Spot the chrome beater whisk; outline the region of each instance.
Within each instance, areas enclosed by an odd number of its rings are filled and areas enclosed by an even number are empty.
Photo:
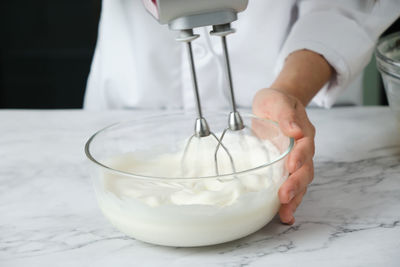
[[[237,171],[236,170],[233,160],[232,156],[229,151],[221,142],[215,134],[211,131],[207,122],[203,115],[201,105],[199,92],[196,73],[191,42],[200,36],[197,34],[193,34],[193,29],[188,29],[186,30],[181,30],[180,35],[175,40],[186,43],[186,46],[191,72],[193,88],[196,102],[197,117],[195,123],[195,128],[194,133],[188,140],[185,146],[181,161],[182,173],[186,173],[184,167],[187,156],[188,150],[194,138],[202,138],[206,137],[211,136],[217,141],[217,148],[221,147],[226,153],[229,159],[233,173]],[[218,176],[218,166],[217,157],[215,157],[215,167],[216,173]]]
[[[218,153],[220,148],[223,144],[222,142],[227,132],[230,131],[237,132],[244,137],[243,129],[247,128],[256,139],[265,153],[269,162],[269,153],[262,141],[257,135],[252,128],[245,125],[241,116],[237,109],[236,104],[233,86],[233,84],[230,63],[226,39],[226,36],[236,31],[231,27],[230,23],[226,24],[218,25],[214,25],[210,35],[215,36],[220,36],[221,38],[222,49],[225,68],[225,71],[229,89],[231,111],[229,115],[228,122],[228,127],[224,129],[222,133],[214,153],[214,159],[216,166],[216,171],[217,175],[219,174],[218,161]]]

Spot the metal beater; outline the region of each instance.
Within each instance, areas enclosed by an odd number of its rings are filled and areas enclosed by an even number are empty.
[[[188,140],[185,146],[181,162],[182,170],[183,175],[185,172],[184,168],[188,150],[190,145],[193,138],[200,138],[207,137],[211,135],[217,142],[217,148],[222,147],[227,154],[229,158],[231,165],[232,171],[236,173],[236,169],[234,164],[233,159],[228,149],[223,145],[215,134],[211,131],[207,122],[203,115],[201,105],[198,86],[196,73],[193,55],[191,42],[200,36],[197,34],[193,34],[193,29],[182,30],[176,40],[182,42],[186,43],[189,62],[190,64],[192,80],[193,87],[196,103],[197,117],[195,123],[195,129],[194,133]],[[216,173],[218,176],[218,168],[217,153],[215,153],[215,163]]]
[[[261,140],[257,136],[253,129],[244,124],[241,116],[237,109],[236,104],[234,92],[229,56],[226,38],[226,36],[235,32],[235,30],[231,27],[230,23],[220,25],[215,25],[209,35],[222,37],[221,38],[222,49],[225,66],[225,71],[229,89],[230,103],[231,111],[229,115],[228,123],[228,127],[224,129],[219,139],[219,142],[216,147],[214,155],[214,159],[216,167],[216,171],[217,175],[219,174],[218,169],[218,152],[222,144],[223,139],[228,131],[237,132],[244,137],[244,132],[240,131],[246,128],[251,132],[252,136],[255,136],[261,147],[264,151],[269,162],[269,155],[268,151],[265,147]]]
[[[209,33],[212,35],[221,37],[223,55],[224,57],[226,71],[225,72],[227,77],[230,95],[230,99],[231,111],[229,115],[228,126],[222,133],[218,143],[215,150],[214,157],[215,164],[216,168],[216,174],[219,175],[218,160],[217,161],[219,148],[221,147],[223,138],[228,130],[235,131],[242,130],[245,126],[243,122],[242,118],[239,112],[237,111],[235,99],[230,64],[227,45],[226,36],[230,34],[235,32],[235,30],[231,28],[230,23],[226,24],[220,25],[214,25],[213,30]]]

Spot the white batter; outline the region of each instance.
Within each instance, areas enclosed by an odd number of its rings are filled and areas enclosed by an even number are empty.
[[[269,167],[239,175],[220,178],[197,178],[215,174],[214,156],[215,140],[202,138],[202,143],[192,143],[188,151],[188,156],[181,168],[182,150],[175,152],[151,157],[145,153],[121,155],[108,160],[107,165],[113,168],[137,174],[165,177],[196,177],[196,179],[187,178],[179,179],[138,179],[121,176],[104,170],[101,179],[97,179],[100,183],[101,192],[97,192],[100,206],[106,217],[121,231],[137,239],[151,243],[170,246],[201,246],[221,243],[243,237],[256,231],[262,227],[272,219],[279,209],[279,202],[277,194],[279,187],[287,177],[282,160]],[[248,136],[240,139],[227,139],[225,143],[234,157],[236,170],[240,171],[255,167],[277,158],[280,154],[277,148],[268,141],[263,141],[263,150],[260,145],[260,141],[253,137]],[[232,166],[225,152],[221,150],[218,161],[220,173],[231,173]]]

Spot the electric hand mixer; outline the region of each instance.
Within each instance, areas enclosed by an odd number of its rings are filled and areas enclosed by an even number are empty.
[[[188,149],[193,138],[201,138],[211,136],[217,141],[214,156],[216,174],[219,175],[219,170],[217,157],[218,151],[222,148],[226,153],[229,159],[233,173],[237,171],[231,153],[222,141],[227,131],[239,131],[245,128],[242,118],[236,107],[227,45],[226,38],[227,35],[236,32],[231,27],[230,23],[237,20],[237,13],[246,9],[249,0],[142,0],[146,8],[160,24],[168,24],[170,30],[180,31],[176,40],[182,42],[186,43],[189,62],[190,64],[194,93],[196,101],[197,115],[194,134],[189,138],[185,147],[182,159],[182,166],[185,160]],[[200,36],[193,33],[193,28],[210,26],[214,29],[209,34],[221,37],[223,56],[224,58],[229,89],[231,110],[228,121],[228,127],[224,130],[219,138],[212,132],[202,112],[193,54],[191,42]]]

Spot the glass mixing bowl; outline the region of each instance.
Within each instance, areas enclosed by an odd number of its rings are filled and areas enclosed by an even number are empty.
[[[382,76],[383,81],[390,108],[392,109],[398,122],[400,123],[400,32],[397,32],[380,39],[377,45],[376,54],[377,66]]]
[[[97,132],[86,142],[85,153],[92,163],[91,174],[98,202],[103,213],[116,228],[133,238],[155,244],[182,247],[212,245],[237,239],[249,235],[266,225],[276,214],[280,206],[278,195],[279,188],[288,176],[285,163],[294,143],[293,139],[285,136],[280,130],[277,123],[251,115],[241,114],[247,127],[239,132],[228,132],[222,142],[230,152],[236,166],[234,174],[228,161],[223,159],[227,152],[219,150],[220,167],[227,166],[219,175],[215,175],[214,154],[217,141],[194,138],[190,157],[186,158],[185,171],[182,171],[182,156],[186,141],[193,133],[194,114],[176,113],[142,118],[112,125]],[[206,115],[211,130],[219,136],[226,126],[228,117],[225,112]]]

